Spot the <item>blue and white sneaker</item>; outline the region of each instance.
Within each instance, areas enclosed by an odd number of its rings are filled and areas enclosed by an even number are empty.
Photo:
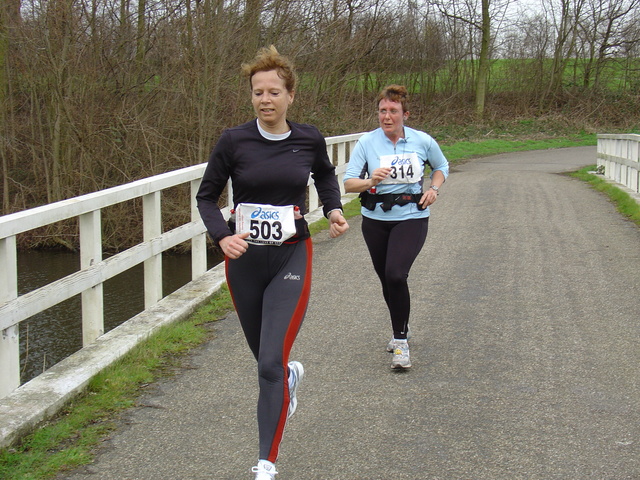
[[[274,464],[266,460],[259,460],[258,465],[253,467],[252,467],[251,471],[256,474],[255,476],[255,480],[275,480],[275,475],[278,473],[275,468]]]
[[[288,362],[289,374],[288,382],[289,384],[289,389],[290,401],[288,409],[288,413],[287,418],[290,418],[294,413],[297,407],[297,401],[296,392],[303,378],[304,374],[304,370],[303,366],[300,362],[294,361]]]
[[[408,344],[406,340],[396,340],[394,348],[391,369],[407,369],[411,367],[410,355],[409,348]]]

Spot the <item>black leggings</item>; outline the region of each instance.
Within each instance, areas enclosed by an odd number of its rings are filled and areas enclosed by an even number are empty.
[[[381,221],[363,217],[362,226],[363,237],[366,243],[376,272],[382,285],[383,295],[390,313],[394,339],[406,339],[410,312],[410,295],[407,281],[409,272],[414,261],[421,250],[427,237],[429,217],[399,221]]]
[[[258,363],[259,396],[257,409],[260,451],[258,457],[275,463],[286,422],[289,403],[288,366],[289,355],[307,309],[311,285],[312,267],[312,244],[310,238],[293,244],[284,244],[278,247],[251,245],[244,254],[235,260],[225,259],[227,281],[240,322],[248,344]]]

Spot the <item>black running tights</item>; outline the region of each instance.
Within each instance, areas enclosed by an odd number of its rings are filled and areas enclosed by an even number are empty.
[[[312,242],[310,238],[296,243],[277,246],[266,246],[250,245],[247,251],[236,260],[226,259],[226,271],[227,281],[238,316],[248,344],[258,363],[259,394],[257,411],[260,446],[259,458],[275,462],[277,457],[286,421],[289,403],[288,366],[289,355],[305,314],[309,300],[312,272]]]
[[[370,254],[374,268],[381,282],[384,298],[390,313],[394,339],[406,339],[410,312],[410,297],[407,279],[411,267],[421,250],[427,237],[429,217],[399,221],[381,221],[363,217],[362,232]]]

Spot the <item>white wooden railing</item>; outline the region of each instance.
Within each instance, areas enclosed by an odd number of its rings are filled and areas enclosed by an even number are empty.
[[[640,134],[599,134],[597,137],[597,163],[598,167],[604,167],[604,176],[608,179],[625,186],[636,193],[640,193]]]
[[[207,264],[206,245],[206,231],[196,207],[195,198],[206,164],[200,164],[67,200],[0,217],[0,398],[5,397],[20,385],[19,323],[80,293],[82,304],[82,327],[83,345],[88,346],[104,333],[103,282],[139,264],[144,263],[145,310],[162,300],[162,253],[186,241],[192,241],[192,280],[205,273]],[[18,284],[16,236],[27,231],[72,218],[79,218],[81,270],[18,297]],[[143,211],[143,241],[135,246],[103,260],[101,225],[101,209],[142,197]],[[191,190],[191,221],[164,233],[161,224],[161,198],[163,190],[188,183]],[[344,193],[342,182],[349,153],[362,133],[326,138],[327,153],[334,164],[342,193]],[[320,207],[317,193],[309,180],[309,214]],[[223,208],[223,214],[228,217],[229,205]]]

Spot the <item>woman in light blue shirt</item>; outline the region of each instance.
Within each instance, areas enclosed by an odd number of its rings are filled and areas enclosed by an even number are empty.
[[[410,296],[407,280],[410,269],[426,240],[430,212],[428,207],[436,201],[438,192],[448,175],[448,163],[436,141],[428,134],[403,125],[409,115],[407,89],[403,86],[391,85],[384,88],[378,96],[378,117],[380,127],[362,136],[355,147],[350,159],[344,179],[345,191],[360,193],[363,219],[362,230],[374,267],[382,285],[383,296],[390,312],[393,335],[386,350],[393,353],[392,368],[397,369],[411,368],[411,363],[407,338],[410,309]],[[423,178],[427,166],[431,172],[429,178]]]

